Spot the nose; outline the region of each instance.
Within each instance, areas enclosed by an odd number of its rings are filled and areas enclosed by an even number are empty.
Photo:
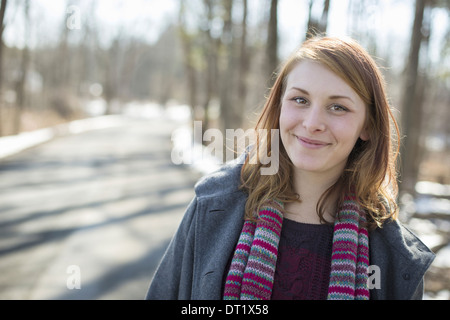
[[[308,131],[307,132],[312,134],[314,133],[321,132],[325,131],[326,127],[325,120],[325,116],[321,107],[310,106],[312,107],[308,108],[304,114],[303,123],[304,128]]]

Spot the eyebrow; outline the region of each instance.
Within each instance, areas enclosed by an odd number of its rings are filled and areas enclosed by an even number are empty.
[[[333,95],[328,98],[330,99],[347,99],[354,103],[354,102],[351,98],[347,96],[337,95]],[[301,92],[307,95],[310,95],[308,91],[304,89],[297,87],[291,87],[291,91],[293,89]]]

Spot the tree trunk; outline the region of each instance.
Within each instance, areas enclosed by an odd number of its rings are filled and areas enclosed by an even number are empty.
[[[405,72],[405,85],[403,93],[402,108],[401,110],[402,114],[402,134],[405,138],[403,145],[401,160],[400,190],[402,193],[406,192],[411,194],[415,194],[415,186],[418,175],[416,161],[419,149],[420,127],[420,121],[422,106],[422,98],[418,85],[419,58],[421,45],[423,37],[422,32],[422,27],[426,0],[416,0],[415,9],[415,15],[411,39],[411,44],[408,61]]]
[[[233,63],[234,58],[233,55],[233,25],[232,20],[233,0],[224,0],[223,3],[224,9],[224,13],[222,35],[222,42],[224,46],[224,56],[222,62],[223,63],[222,67],[220,87],[220,109],[222,124],[222,131],[225,135],[226,130],[235,128],[234,114],[235,112],[233,89],[233,70],[234,72]],[[230,141],[225,141],[224,145],[223,154],[226,158],[226,148],[233,148]],[[232,160],[224,158],[225,161]]]
[[[197,104],[197,92],[196,73],[194,64],[193,59],[193,54],[192,41],[186,29],[185,23],[185,9],[184,0],[180,0],[179,23],[179,32],[183,51],[184,59],[184,66],[186,71],[187,77],[187,81],[189,93],[189,102],[191,109],[192,116],[194,121],[196,120],[196,112],[195,112]]]
[[[312,15],[312,9],[314,2],[314,0],[309,0],[308,14],[308,18],[306,34],[306,39],[313,37],[316,27],[315,21]]]
[[[328,24],[328,19],[330,4],[330,0],[324,0],[324,7],[322,13],[322,14],[319,25],[320,27],[320,32],[325,33],[326,33]]]
[[[306,38],[308,39],[316,35],[325,34],[327,30],[328,21],[328,17],[330,5],[330,0],[324,0],[322,14],[320,18],[320,19],[313,17],[312,13],[312,9],[314,2],[314,0],[310,0],[309,5],[309,10],[307,27]]]
[[[24,4],[25,30],[25,44],[22,53],[19,79],[16,83],[16,94],[17,92],[16,108],[14,116],[13,131],[14,134],[19,134],[21,131],[21,119],[22,115],[25,105],[25,87],[27,76],[30,57],[29,49],[28,45],[30,29],[30,24],[29,7],[30,3],[29,0],[26,0]]]
[[[249,66],[247,44],[247,26],[248,4],[248,0],[243,0],[243,7],[242,28],[242,32],[240,46],[240,53],[239,72],[238,97],[238,101],[237,105],[240,106],[238,112],[239,127],[242,127],[246,108],[246,100],[248,87],[247,84],[247,77],[249,70]]]
[[[210,127],[209,120],[210,120],[209,109],[210,102],[213,96],[216,91],[217,65],[218,51],[218,41],[214,39],[211,33],[211,29],[214,17],[214,6],[211,0],[203,0],[206,12],[207,20],[207,25],[204,30],[205,44],[205,50],[203,50],[204,57],[207,63],[206,73],[204,78],[204,82],[205,92],[203,99],[202,108],[204,113],[202,130],[203,130],[202,134]]]
[[[222,41],[224,45],[224,57],[222,61],[222,71],[220,87],[220,105],[223,123],[222,124],[223,129],[230,129],[234,127],[233,120],[233,105],[232,100],[233,96],[232,92],[233,76],[233,46],[232,23],[232,14],[233,0],[224,0],[224,13],[222,35]]]
[[[3,80],[3,50],[4,46],[3,39],[3,32],[5,28],[4,21],[5,11],[6,13],[7,0],[1,0],[0,17],[0,138],[2,135],[3,129],[2,124],[3,126],[2,110],[3,112],[3,92],[2,88]]]
[[[273,85],[275,78],[273,73],[277,71],[278,63],[278,4],[278,0],[271,0],[270,13],[268,28],[268,33],[266,50],[267,72],[270,78],[269,87]]]

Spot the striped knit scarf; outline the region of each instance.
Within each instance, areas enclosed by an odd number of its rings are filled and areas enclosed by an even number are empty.
[[[225,283],[224,300],[269,300],[271,297],[277,258],[278,248],[283,218],[282,214],[283,204],[277,201],[271,201],[261,208],[258,221],[245,221],[230,267]],[[328,290],[328,300],[369,300],[369,292],[367,284],[369,259],[368,234],[367,229],[361,225],[365,220],[365,216],[353,196],[347,196],[345,200],[334,225],[334,231],[332,249],[330,280]]]

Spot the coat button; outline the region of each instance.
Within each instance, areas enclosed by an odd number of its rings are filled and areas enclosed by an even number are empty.
[[[404,273],[402,276],[404,280],[410,280],[410,274],[408,273]]]

